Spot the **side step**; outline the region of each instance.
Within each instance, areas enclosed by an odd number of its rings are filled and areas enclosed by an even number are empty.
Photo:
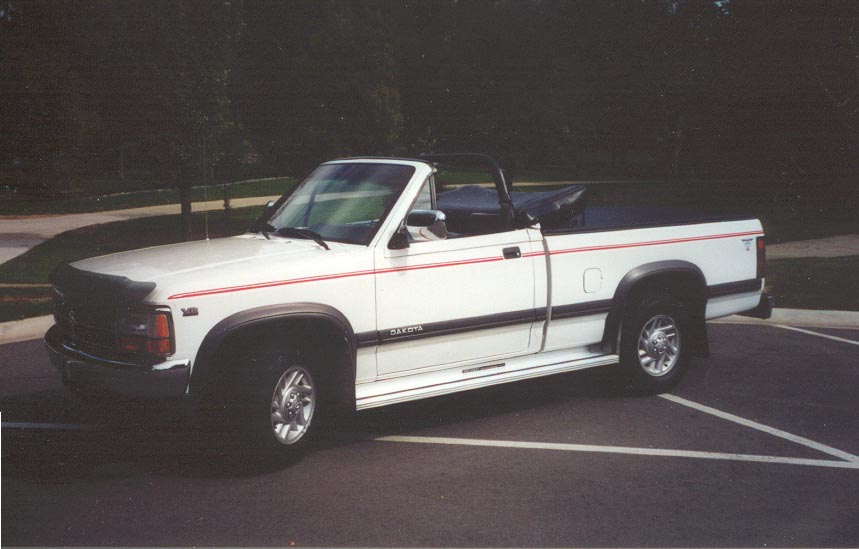
[[[501,366],[505,367],[504,371],[494,372],[496,365],[486,369],[489,373],[462,378],[463,375],[480,372],[483,368],[457,368],[442,372],[411,375],[418,386],[403,383],[409,379],[386,380],[360,385],[356,389],[356,409],[360,410],[437,396],[462,391],[475,389],[532,378],[614,364],[620,360],[617,354],[609,354],[545,364],[529,365],[519,363],[521,367],[512,370],[511,363],[516,364],[517,358]],[[533,355],[525,360],[532,361],[541,355]],[[450,379],[454,375],[460,379]]]

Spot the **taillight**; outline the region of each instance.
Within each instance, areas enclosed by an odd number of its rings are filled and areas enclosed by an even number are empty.
[[[765,278],[766,272],[766,252],[765,237],[761,236],[756,239],[757,264],[756,271],[756,278],[760,279]]]
[[[162,357],[166,357],[174,352],[174,346],[172,324],[172,319],[168,311],[127,311],[118,316],[116,324],[117,341],[120,351],[131,353],[143,353]]]

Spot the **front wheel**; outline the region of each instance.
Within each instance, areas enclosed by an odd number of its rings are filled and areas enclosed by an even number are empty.
[[[231,359],[231,367],[222,389],[226,399],[219,415],[225,427],[229,426],[242,452],[257,456],[273,463],[281,458],[287,459],[303,455],[324,428],[325,416],[331,407],[324,400],[330,391],[324,385],[319,362],[314,355],[306,354],[288,346],[272,345],[249,351],[238,347]]]
[[[310,371],[302,366],[290,366],[281,375],[275,385],[270,401],[270,423],[271,431],[276,441],[283,445],[290,446],[298,443],[310,432],[313,422],[318,400],[316,383]]]
[[[687,324],[685,311],[680,303],[668,296],[648,295],[638,300],[629,308],[624,316],[621,333],[620,350],[621,367],[636,390],[646,394],[654,394],[668,391],[679,382],[686,370],[688,361],[686,356],[685,337]]]

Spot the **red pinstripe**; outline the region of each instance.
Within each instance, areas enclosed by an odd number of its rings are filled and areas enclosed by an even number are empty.
[[[360,276],[375,274],[381,274],[465,265],[503,261],[506,260],[501,256],[487,257],[447,262],[381,269],[357,271],[324,275],[319,275],[292,279],[210,289],[176,294],[169,296],[168,300],[179,299],[266,288]],[[760,231],[745,232],[674,239],[650,241],[635,243],[584,247],[555,250],[548,252],[553,255],[649,246],[681,243],[746,236],[756,236],[765,234]],[[544,251],[524,253],[522,257],[536,257],[545,255]]]
[[[196,297],[264,288],[268,288],[295,284],[361,276],[372,274],[382,274],[406,271],[427,269],[461,265],[503,261],[504,257],[499,256],[447,262],[372,270],[368,270],[307,277],[228,287],[181,293],[169,296],[168,300]]]
[[[649,241],[627,244],[621,244],[597,246],[574,248],[550,251],[550,255],[556,255],[592,251],[597,251],[624,248],[628,248],[681,243],[746,236],[764,235],[762,231],[749,231],[751,232],[730,233],[726,234],[663,240]]]

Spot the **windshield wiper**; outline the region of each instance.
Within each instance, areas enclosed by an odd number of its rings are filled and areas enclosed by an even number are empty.
[[[288,227],[283,227],[274,231],[274,235],[281,236],[308,239],[312,240],[325,249],[330,250],[329,246],[325,242],[320,234],[312,230]]]

